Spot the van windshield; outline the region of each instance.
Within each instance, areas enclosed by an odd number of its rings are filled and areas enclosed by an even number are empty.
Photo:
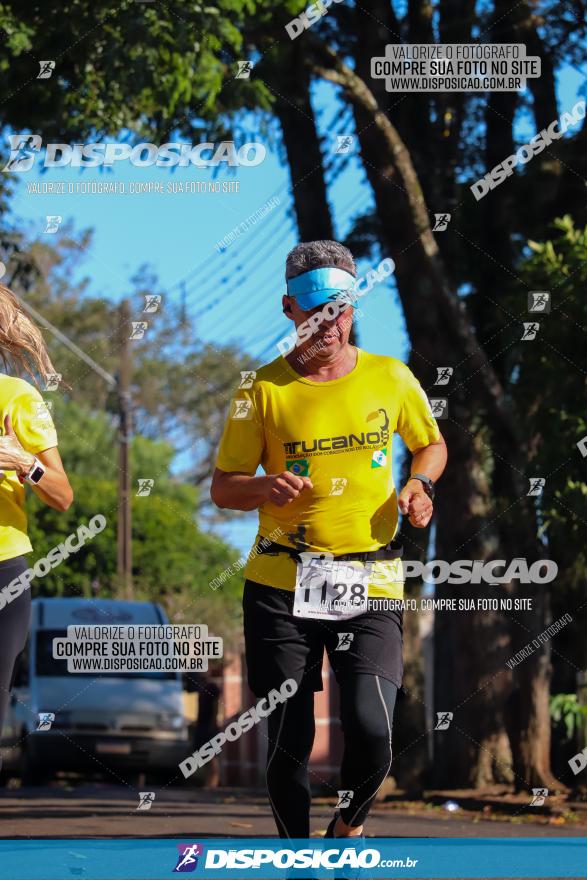
[[[80,677],[130,679],[142,678],[152,680],[178,680],[178,673],[173,671],[151,672],[144,671],[132,672],[118,672],[114,671],[109,673],[83,672],[68,673],[67,668],[67,659],[53,658],[53,639],[59,637],[65,638],[67,634],[66,630],[52,629],[37,631],[36,646],[36,676],[57,677],[70,676]]]

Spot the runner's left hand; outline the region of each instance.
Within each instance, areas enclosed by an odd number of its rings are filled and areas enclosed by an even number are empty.
[[[431,500],[422,488],[417,488],[422,484],[414,485],[415,481],[409,481],[402,490],[398,498],[398,505],[402,514],[407,514],[410,523],[413,527],[420,528],[425,528],[429,523],[433,514],[433,505]]]

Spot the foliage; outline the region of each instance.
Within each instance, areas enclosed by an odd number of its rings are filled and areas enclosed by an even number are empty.
[[[547,551],[544,555],[556,561],[560,571],[550,591],[554,619],[569,612],[575,622],[565,635],[565,650],[553,656],[556,662],[555,683],[561,690],[575,687],[575,670],[587,668],[587,647],[583,636],[585,619],[584,588],[587,566],[584,531],[587,520],[587,487],[585,483],[585,460],[577,445],[587,434],[587,418],[584,405],[587,382],[583,361],[587,320],[587,302],[583,293],[587,279],[587,228],[576,228],[571,218],[566,216],[554,221],[551,238],[541,242],[530,242],[524,261],[518,269],[519,282],[503,301],[511,320],[507,360],[508,392],[524,417],[521,429],[529,454],[528,475],[545,477],[546,483],[538,504],[541,538]],[[528,291],[548,291],[551,295],[551,314],[529,314],[527,306]],[[522,323],[534,320],[540,325],[535,341],[521,342]]]
[[[584,524],[587,519],[587,490],[584,479],[584,459],[576,445],[587,436],[587,418],[584,407],[586,376],[582,362],[587,322],[587,304],[583,292],[587,279],[587,229],[576,229],[569,216],[554,221],[554,238],[540,243],[530,242],[530,252],[520,271],[522,283],[509,304],[524,321],[535,320],[540,326],[534,342],[517,342],[510,350],[508,365],[510,392],[524,415],[524,430],[528,439],[531,473],[547,477],[541,504],[543,532],[573,572],[571,580],[578,588],[582,586],[587,565],[583,537]],[[528,291],[550,291],[552,305],[550,315],[528,315],[526,301]],[[521,324],[516,321],[515,328],[520,337]]]
[[[552,720],[557,724],[563,724],[565,731],[565,737],[567,741],[574,741],[578,733],[582,732],[584,720],[587,718],[587,706],[580,704],[576,694],[566,694],[563,693],[550,696],[550,712]]]
[[[270,107],[271,93],[261,80],[236,78],[236,59],[244,58],[242,30],[245,20],[259,10],[269,21],[270,11],[262,13],[263,5],[255,0],[217,0],[209,3],[196,0],[171,0],[163,7],[124,0],[115,7],[105,0],[64,0],[57,9],[40,11],[36,0],[0,3],[0,27],[8,37],[0,67],[7,97],[0,116],[17,130],[42,130],[47,139],[74,140],[94,132],[97,138],[127,130],[130,137],[152,138],[154,132],[165,135],[177,130],[198,143],[212,122],[220,133],[224,126],[223,115],[237,108]],[[46,80],[35,80],[38,70],[37,58],[57,60],[49,89]],[[27,84],[27,102],[23,102],[19,94],[23,83]]]

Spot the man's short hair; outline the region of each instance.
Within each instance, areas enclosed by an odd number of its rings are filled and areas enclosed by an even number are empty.
[[[339,242],[330,240],[317,240],[319,241],[303,242],[295,246],[288,254],[286,259],[285,276],[286,280],[290,279],[310,270],[325,267],[335,267],[347,270],[356,277],[357,273],[355,262],[351,251]]]

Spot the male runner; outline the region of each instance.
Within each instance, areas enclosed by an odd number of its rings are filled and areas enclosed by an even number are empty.
[[[299,690],[268,716],[267,790],[280,837],[309,838],[310,792],[308,762],[314,738],[314,692],[322,689],[321,670],[325,647],[340,688],[340,715],[345,744],[340,786],[349,794],[328,827],[327,836],[360,836],[372,801],[390,769],[393,709],[402,678],[402,614],[389,600],[402,599],[403,586],[398,546],[393,544],[400,509],[415,527],[426,528],[432,516],[434,487],[446,464],[446,448],[423,391],[408,367],[393,358],[369,354],[348,343],[354,306],[338,311],[324,306],[342,297],[351,301],[357,270],[349,249],[332,240],[298,244],[287,256],[283,310],[298,328],[319,312],[326,320],[311,323],[315,333],[298,332],[303,342],[257,371],[253,381],[242,382],[225,425],[210,495],[218,507],[247,511],[258,508],[260,521],[256,550],[247,562],[243,604],[248,680],[257,697],[293,678]],[[397,430],[412,454],[412,477],[397,497],[392,475],[391,438]],[[255,475],[260,464],[266,475]]]

